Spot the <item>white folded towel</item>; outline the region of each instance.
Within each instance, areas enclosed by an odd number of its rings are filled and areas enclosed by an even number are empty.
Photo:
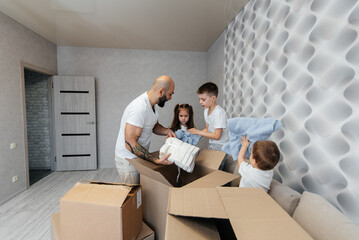
[[[167,138],[165,144],[161,147],[160,152],[160,157],[162,157],[167,154],[171,152],[171,156],[167,159],[170,161],[174,163],[179,167],[188,172],[192,172],[194,168],[195,163],[195,159],[198,154],[200,149],[197,147],[190,144],[184,142],[176,138]]]

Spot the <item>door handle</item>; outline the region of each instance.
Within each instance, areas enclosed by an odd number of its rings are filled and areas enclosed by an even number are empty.
[[[95,121],[90,121],[92,122],[87,122],[87,124],[95,124]]]

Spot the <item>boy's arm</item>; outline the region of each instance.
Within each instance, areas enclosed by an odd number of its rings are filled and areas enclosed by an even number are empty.
[[[206,128],[202,130],[199,130],[195,128],[188,129],[188,131],[187,132],[205,137],[210,139],[219,140],[221,138],[223,130],[222,128],[215,129],[213,133],[208,132],[208,124],[206,124]]]
[[[250,143],[247,138],[246,136],[242,136],[241,142],[242,144],[242,146],[238,154],[238,165],[239,167],[241,163],[245,161],[245,155],[248,148],[250,144]]]

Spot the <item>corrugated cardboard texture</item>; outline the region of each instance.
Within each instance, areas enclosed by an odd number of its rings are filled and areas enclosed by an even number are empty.
[[[212,187],[221,186],[239,177],[238,176],[216,170],[220,164],[225,155],[223,152],[203,149],[197,157],[198,163],[191,174],[182,171],[179,183],[173,182],[177,175],[177,170],[175,166],[159,166],[138,158],[129,160],[141,174],[140,180],[144,191],[144,218],[146,221],[155,232],[158,239],[165,239],[165,235],[167,212],[169,189],[173,187],[182,186],[186,189],[188,184],[194,187],[201,187],[205,186]],[[196,181],[204,181],[201,183],[197,184]]]
[[[218,151],[206,149],[202,149],[197,157],[196,156],[195,163],[197,165],[199,165],[203,166],[216,170],[218,169],[225,155],[225,153],[221,151]]]
[[[51,240],[61,240],[61,236],[60,219],[60,213],[56,213],[51,216]]]
[[[131,202],[133,198],[136,198],[136,194],[129,195],[131,188],[125,186],[89,184],[83,184],[79,183],[66,194],[60,201],[60,209],[61,235],[63,240],[90,239],[130,239],[136,237],[141,230],[142,214],[142,208],[137,209],[136,203],[136,208],[126,209],[132,206]],[[129,218],[132,225],[125,227],[128,220],[125,221],[125,218]]]
[[[261,189],[257,188],[217,188],[223,203],[225,209],[234,231],[238,239],[261,239],[276,240],[281,239],[285,240],[289,239],[294,240],[298,239],[299,240],[312,239],[272,198]]]
[[[136,191],[131,191],[128,198],[126,200],[122,207],[122,225],[123,239],[133,239],[134,235],[134,232],[140,232],[142,228],[142,214],[141,214],[141,218],[135,217],[135,213],[142,213],[143,204],[142,203],[142,189],[137,187]],[[140,205],[138,205],[137,198],[137,193],[141,195],[141,200]]]
[[[78,183],[60,200],[63,202],[68,201],[75,202],[79,202],[93,204],[103,204],[108,205],[117,206],[121,207],[131,189],[130,187],[124,186],[106,185],[88,184]]]
[[[239,176],[235,175],[225,172],[218,170],[214,171],[211,171],[206,175],[184,186],[184,188],[204,188],[215,187],[220,186],[232,181],[238,177]]]
[[[128,159],[128,160],[141,174],[156,180],[168,186],[172,186],[172,184],[160,173],[155,170],[158,168],[158,165],[152,163],[147,161],[140,158],[136,158],[134,159]]]
[[[150,228],[154,230],[157,239],[164,239],[165,237],[167,210],[169,187],[151,178],[141,174],[140,178],[140,182],[143,189],[143,214],[144,220],[148,223]]]
[[[201,217],[228,218],[236,235],[237,239],[265,239],[274,240],[281,239],[285,240],[292,239],[312,239],[269,195],[259,188],[247,188],[220,187],[216,188],[196,188],[170,189],[169,208],[167,213],[183,216]],[[167,226],[167,234],[171,235],[183,231],[187,231],[188,226],[182,225]]]
[[[173,231],[166,230],[166,234],[165,239],[172,240],[219,240],[220,237],[214,222],[212,219],[191,218],[185,217],[177,217],[169,215],[168,214],[166,226],[166,229],[172,229]]]
[[[60,219],[60,214],[59,212],[54,214],[51,217],[51,222],[52,226],[51,231],[51,240],[62,240],[61,236]],[[136,239],[137,240],[154,240],[155,235],[153,231],[143,222],[142,223],[142,229],[140,233],[138,235]]]
[[[155,239],[155,235],[154,233],[145,222],[142,222],[142,229],[138,236],[137,236],[136,240],[153,240]]]
[[[171,188],[169,198],[170,200],[168,204],[168,213],[175,215],[186,216],[196,216],[208,218],[228,218],[219,195],[216,188]]]

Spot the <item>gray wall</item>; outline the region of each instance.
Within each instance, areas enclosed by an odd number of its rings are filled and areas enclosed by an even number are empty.
[[[225,32],[223,32],[219,37],[206,52],[206,77],[208,82],[212,82],[216,83],[219,89],[219,94],[217,100],[217,104],[218,104],[223,107],[223,94],[224,72],[224,60],[225,62],[224,48]]]
[[[23,61],[44,69],[55,72],[57,71],[56,46],[4,15],[0,12],[0,87],[0,164],[0,203],[10,198],[26,188],[26,169],[24,139],[24,125],[22,88],[21,67],[21,61]],[[17,142],[17,148],[10,151],[10,143]],[[12,176],[18,175],[18,181],[12,184]]]
[[[198,52],[164,51],[114,49],[58,46],[57,50],[58,56],[58,71],[59,75],[73,75],[94,76],[96,80],[97,135],[98,143],[98,158],[99,168],[115,167],[114,160],[114,151],[122,114],[126,106],[135,98],[144,92],[150,89],[151,85],[158,76],[165,74],[171,76],[175,82],[175,93],[171,101],[167,102],[164,108],[160,110],[160,114],[159,122],[164,126],[169,126],[173,118],[173,110],[176,103],[190,103],[194,108],[194,113],[195,123],[198,128],[204,128],[203,110],[198,101],[196,91],[198,87],[206,81],[206,52]],[[163,144],[166,138],[162,137],[154,136],[150,150],[153,151],[158,150]]]
[[[50,141],[51,137],[50,120],[49,83],[48,79],[49,75],[43,74],[25,69],[25,84],[26,106],[27,133],[28,145],[28,155],[29,169],[51,169],[51,150]]]
[[[273,117],[282,121],[283,127],[272,135],[271,139],[279,145],[283,157],[275,169],[275,177],[284,183],[299,191],[308,191],[320,194],[354,221],[359,224],[359,194],[358,189],[359,177],[359,85],[358,81],[359,73],[359,21],[359,2],[334,0],[322,1],[313,1],[251,0],[228,27],[225,39],[225,106],[228,114],[232,117]]]

